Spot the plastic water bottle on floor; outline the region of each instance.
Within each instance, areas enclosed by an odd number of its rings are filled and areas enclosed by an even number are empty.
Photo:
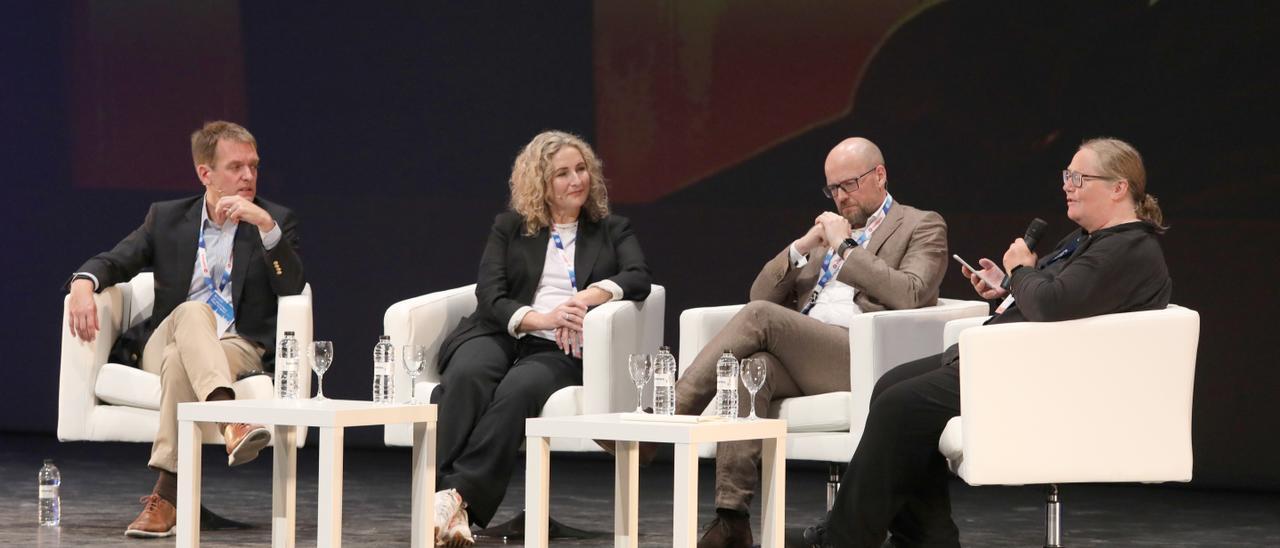
[[[284,337],[280,340],[276,363],[277,375],[277,387],[278,397],[282,399],[298,399],[298,381],[299,347],[294,331],[285,331]]]
[[[653,382],[654,386],[652,403],[654,415],[675,415],[675,386],[677,367],[676,359],[668,346],[662,346],[655,358],[654,365]]]
[[[716,405],[717,415],[721,418],[732,420],[738,418],[738,389],[737,391],[739,361],[727,348],[717,362],[717,382]]]
[[[55,527],[60,524],[60,472],[51,459],[45,459],[43,465],[38,474],[39,493],[38,506],[38,520],[40,526]]]
[[[394,348],[391,343],[388,335],[382,335],[375,347],[374,356],[373,403],[393,403],[394,396],[393,385],[393,375],[395,365]]]

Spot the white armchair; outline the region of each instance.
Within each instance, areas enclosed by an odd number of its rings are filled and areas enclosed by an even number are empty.
[[[635,388],[626,370],[627,355],[633,353],[650,353],[656,351],[663,339],[665,300],[665,288],[653,284],[648,298],[644,302],[618,301],[603,304],[590,311],[584,319],[583,384],[564,388],[552,394],[543,409],[541,416],[550,417],[627,411],[633,408]],[[474,312],[476,305],[475,284],[424,295],[394,303],[384,314],[384,331],[398,351],[403,344],[421,344],[427,347],[427,358],[422,375],[417,380],[417,395],[424,400],[440,381],[436,361],[441,344],[462,318]],[[404,446],[412,445],[408,425],[387,425],[383,434],[386,445]],[[561,451],[600,451],[591,440],[553,439],[551,449]],[[410,398],[409,378],[402,367],[396,367],[394,384],[395,401],[404,401]]]
[[[960,341],[962,414],[949,422],[939,441],[939,450],[948,458],[951,469],[971,485],[1050,484],[1045,545],[1058,546],[1060,538],[1057,484],[1088,482],[1184,482],[1192,479],[1192,399],[1200,315],[1192,310],[1172,305],[1163,310],[1120,313],[1063,322],[1023,323],[974,327],[972,320],[947,325],[948,342]]]
[[[855,315],[850,324],[850,391],[783,399],[772,404],[769,415],[788,421],[787,454],[788,460],[810,460],[833,463],[828,485],[828,508],[832,501],[840,476],[839,466],[849,462],[860,440],[869,406],[871,392],[879,378],[890,369],[907,362],[941,352],[944,326],[951,320],[976,316],[984,317],[990,312],[987,302],[940,299],[936,306],[917,309],[874,312]],[[717,334],[742,305],[688,309],[680,315],[680,370],[682,375],[699,351]],[[714,456],[714,443],[701,447],[700,454],[704,457]]]
[[[107,362],[110,349],[121,333],[144,321],[151,315],[154,302],[154,279],[151,273],[144,271],[130,280],[107,288],[95,295],[100,331],[93,342],[87,344],[71,334],[67,320],[67,305],[64,297],[57,433],[60,440],[152,442],[158,428],[161,384],[159,376],[136,368]],[[303,349],[312,342],[312,317],[311,290],[308,284],[301,295],[280,297],[277,321],[277,339],[287,330],[294,331]],[[232,385],[238,397],[246,399],[263,399],[275,397],[273,378],[265,375],[256,375],[237,381]],[[299,368],[300,393],[310,394],[310,360],[302,359]],[[212,425],[201,425],[204,443],[223,443],[222,437]],[[296,436],[300,448],[305,443],[306,431],[303,427]]]

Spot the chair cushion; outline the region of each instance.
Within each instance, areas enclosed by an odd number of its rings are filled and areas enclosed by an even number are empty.
[[[818,395],[787,398],[773,405],[773,416],[786,420],[789,432],[849,432],[852,401],[851,392],[834,392]]]
[[[95,387],[95,394],[98,399],[108,404],[154,410],[158,410],[160,406],[160,376],[136,368],[108,362],[100,369]],[[231,385],[238,399],[268,399],[274,397],[273,379],[268,375],[255,375],[235,382]]]
[[[948,461],[948,465],[952,472],[958,474],[961,465],[963,461],[963,441],[961,417],[957,416],[949,420],[940,437],[938,446],[939,450]]]
[[[95,394],[98,399],[108,404],[155,410],[159,410],[160,398],[160,383],[159,376],[133,367],[112,363],[107,363],[100,369],[95,387]]]

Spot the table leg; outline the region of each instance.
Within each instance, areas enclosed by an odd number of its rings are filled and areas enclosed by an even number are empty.
[[[549,541],[548,519],[549,513],[549,438],[529,435],[526,440],[526,501],[525,506],[526,516],[525,547],[546,548]]]
[[[762,442],[762,463],[761,467],[762,479],[762,521],[761,525],[762,535],[762,548],[782,548],[784,544],[786,448],[786,441],[775,438],[764,438]]]
[[[177,529],[176,546],[185,547],[198,547],[200,527],[200,502],[202,462],[201,440],[198,424],[189,420],[179,422],[178,433],[178,486]]]
[[[677,548],[693,548],[696,544],[696,535],[698,503],[697,499],[698,465],[697,444],[677,443],[674,447],[674,481],[673,536],[673,546]]]
[[[274,429],[273,436],[274,447],[273,452],[273,482],[272,529],[272,547],[277,548],[289,548],[294,546],[296,509],[296,435],[297,427],[276,425]]]
[[[617,441],[616,445],[615,476],[614,546],[618,548],[636,548],[638,544],[638,446],[636,441]]]
[[[413,424],[412,474],[411,539],[411,547],[416,548],[427,548],[434,545],[435,536],[434,511],[434,498],[436,477],[435,460],[436,422],[420,422]]]
[[[341,427],[320,427],[317,530],[317,548],[337,548],[341,546],[342,516],[344,439],[346,431]]]

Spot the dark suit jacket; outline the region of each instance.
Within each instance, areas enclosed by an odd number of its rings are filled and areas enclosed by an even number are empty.
[[[936,305],[941,281],[947,265],[947,227],[942,217],[934,212],[921,210],[896,202],[890,209],[880,227],[876,229],[865,248],[858,247],[851,250],[836,279],[856,288],[855,302],[862,312],[918,308]],[[767,263],[757,277],[750,291],[750,300],[766,300],[801,311],[805,306],[821,273],[821,264],[827,248],[817,247],[808,253],[806,266],[796,269],[791,261],[788,247]]]
[[[550,233],[545,227],[530,237],[523,234],[524,220],[518,213],[508,211],[497,215],[480,262],[476,292],[477,312],[463,319],[442,345],[438,362],[441,372],[445,369],[452,354],[464,342],[476,337],[507,332],[508,322],[518,309],[532,304],[543,270]],[[622,288],[624,300],[644,300],[650,292],[651,277],[639,244],[626,218],[616,215],[610,215],[598,222],[591,221],[584,216],[580,219],[575,247],[574,263],[578,289],[583,289],[596,282],[609,279]]]
[[[113,248],[90,259],[79,268],[78,272],[89,272],[98,278],[99,290],[127,281],[144,269],[153,269],[155,278],[155,297],[153,313],[147,321],[141,342],[143,346],[158,324],[187,299],[196,260],[198,233],[204,199],[204,195],[152,204],[142,224]],[[233,245],[233,305],[236,317],[235,328],[239,335],[260,345],[266,350],[264,365],[270,369],[274,355],[278,296],[299,294],[305,286],[302,263],[298,255],[299,243],[295,218],[290,209],[260,198],[255,198],[254,203],[268,212],[281,228],[283,237],[271,251],[265,250],[256,226],[241,221],[237,229]]]

